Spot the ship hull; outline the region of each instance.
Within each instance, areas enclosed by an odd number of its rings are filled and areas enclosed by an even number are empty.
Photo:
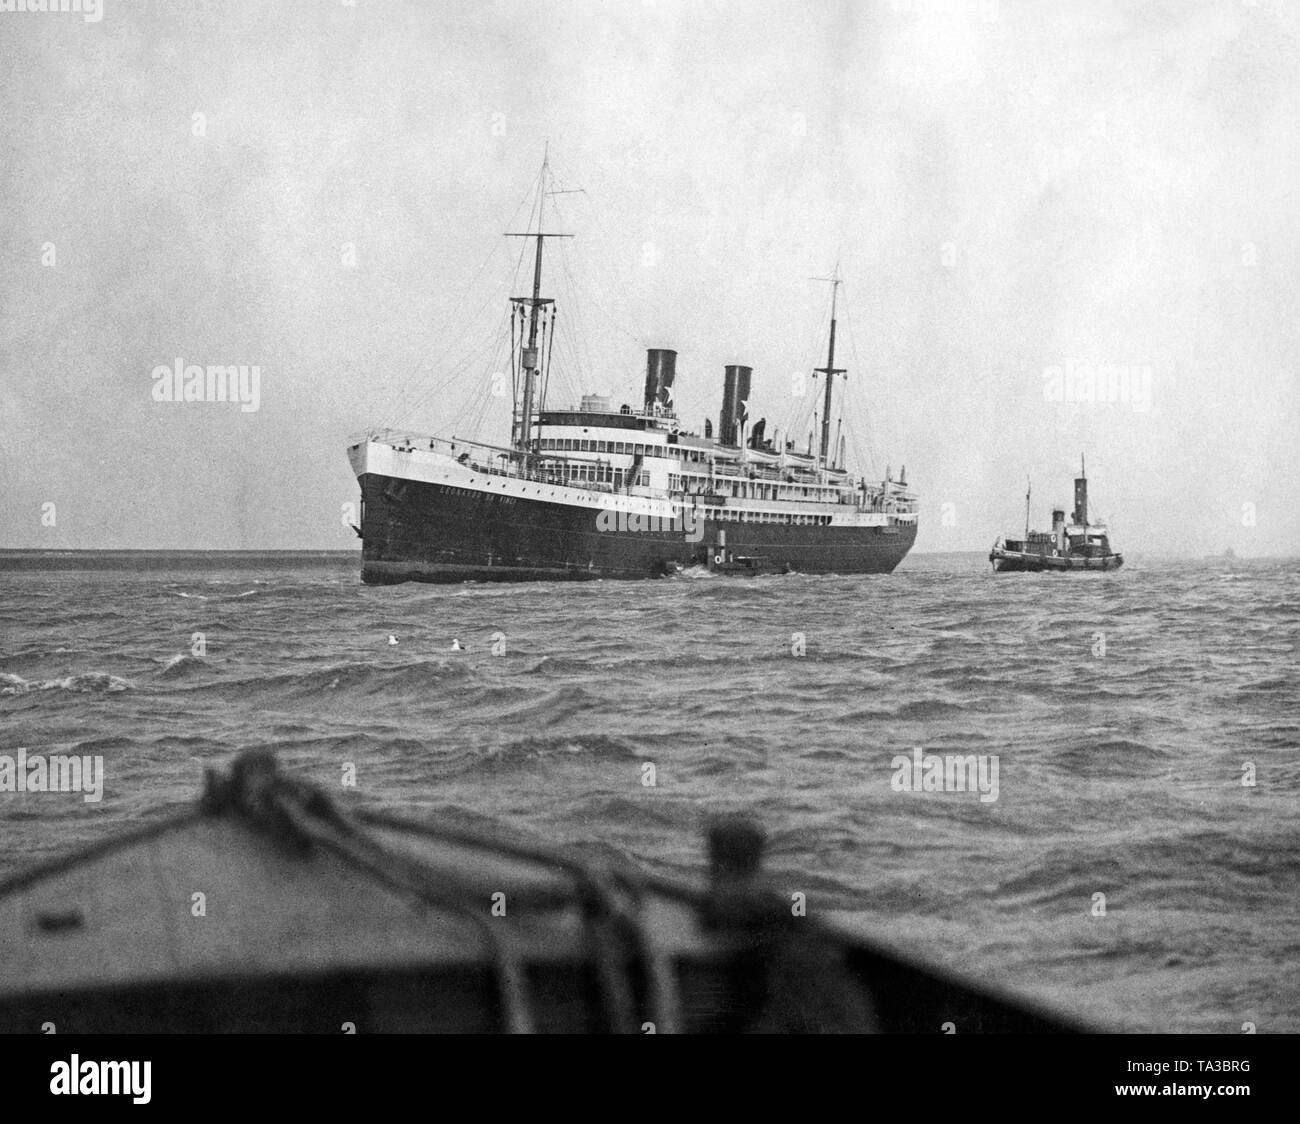
[[[1114,571],[1123,565],[1123,554],[1115,554],[1098,557],[1051,556],[996,550],[989,555],[996,572],[1050,572],[1054,573]]]
[[[366,583],[639,579],[661,576],[695,565],[723,571],[867,574],[892,572],[912,547],[917,529],[914,522],[878,526],[792,525],[701,519],[695,530],[622,531],[600,529],[591,507],[365,472],[359,476],[363,497],[362,578]]]

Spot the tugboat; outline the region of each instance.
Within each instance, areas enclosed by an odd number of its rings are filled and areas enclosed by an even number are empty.
[[[1026,529],[1022,541],[1004,537],[996,541],[988,557],[996,572],[1057,572],[1118,569],[1123,563],[1123,554],[1112,551],[1106,526],[1103,522],[1089,522],[1086,467],[1081,454],[1081,472],[1074,482],[1075,503],[1070,525],[1066,523],[1064,509],[1054,509],[1052,515],[1052,531],[1036,532],[1029,529],[1031,489],[1026,493]]]

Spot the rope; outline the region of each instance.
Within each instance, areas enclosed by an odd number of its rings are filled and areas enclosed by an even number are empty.
[[[603,874],[579,858],[563,850],[528,844],[478,831],[429,826],[384,813],[362,811],[356,816],[362,822],[470,847],[494,850],[503,855],[559,870],[573,878],[588,927],[599,982],[612,1029],[621,1033],[636,1033],[638,1029],[623,950],[629,944],[648,969],[651,1016],[659,1033],[676,1033],[681,1027],[681,1018],[675,978],[668,960],[654,949],[639,916],[639,908],[650,888],[664,894],[663,888],[624,869],[613,875]],[[629,907],[618,901],[617,889],[622,889],[631,899]],[[680,896],[680,888],[673,886],[672,896]]]
[[[0,881],[0,898],[22,889],[45,878],[56,875],[142,842],[194,824],[203,817],[202,810],[189,806],[185,811],[161,819],[156,822],[77,849],[62,857],[42,863]]]
[[[272,754],[257,750],[237,759],[228,779],[213,777],[203,806],[211,812],[233,810],[246,816],[256,825],[304,851],[316,845],[394,888],[414,895],[422,902],[451,910],[470,921],[482,936],[495,969],[498,996],[507,1030],[522,1034],[534,1029],[524,970],[510,943],[482,914],[481,890],[422,864],[418,859],[386,846],[342,815],[322,792],[277,775]],[[626,877],[621,884],[599,870],[567,854],[500,847],[566,873],[576,884],[572,895],[555,895],[547,891],[524,896],[524,900],[542,908],[558,908],[576,899],[581,907],[611,1030],[634,1034],[637,1029],[634,995],[628,972],[627,948],[646,949],[650,944],[639,919],[639,894],[631,893],[633,907],[624,907],[616,890],[635,885]],[[356,816],[357,821],[454,841],[458,833],[437,832],[383,815]],[[663,998],[670,993],[659,978],[654,988],[659,1016],[668,1028],[678,1025],[677,1011]]]
[[[549,380],[554,348],[554,341],[555,323],[557,315],[557,310],[552,308],[549,319],[549,335],[546,356],[546,364],[539,407],[539,415],[546,406],[549,387]]]

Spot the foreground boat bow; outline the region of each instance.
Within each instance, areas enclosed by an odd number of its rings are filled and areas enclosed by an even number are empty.
[[[1069,1020],[914,963],[808,917],[797,917],[759,870],[763,835],[744,819],[718,822],[710,832],[711,874],[707,889],[644,876],[628,867],[476,831],[410,822],[375,812],[344,813],[320,790],[279,772],[272,754],[256,750],[237,758],[228,774],[210,773],[203,798],[193,809],[16,876],[0,886],[0,1031],[37,1032],[48,1023],[65,1032],[613,1031],[618,1032],[874,1031],[1067,1032],[1083,1029]]]

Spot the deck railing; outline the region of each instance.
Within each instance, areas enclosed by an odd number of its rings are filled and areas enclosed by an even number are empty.
[[[561,453],[535,453],[526,455],[517,450],[459,438],[448,439],[404,430],[382,429],[368,432],[365,439],[389,445],[399,452],[430,451],[452,456],[481,473],[556,485],[575,486],[588,490],[612,493],[626,490],[626,479],[618,486],[611,481],[572,478],[553,465],[566,463],[570,458]],[[887,485],[868,485],[862,490],[856,477],[847,476],[842,484],[836,485],[837,503],[864,512],[908,514],[916,512],[916,497],[902,486],[892,482]],[[714,464],[711,471],[714,479],[745,479],[739,466]],[[585,464],[609,465],[609,461],[580,456],[573,459]],[[781,479],[778,469],[769,479],[777,482]]]

